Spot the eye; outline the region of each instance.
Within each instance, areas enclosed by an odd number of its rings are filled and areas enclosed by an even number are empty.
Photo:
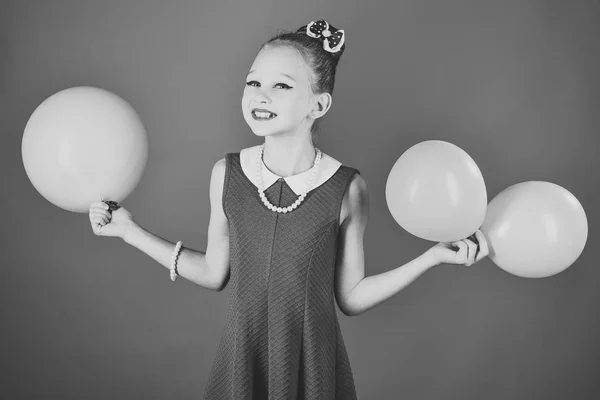
[[[276,88],[289,89],[293,88],[292,87],[284,83],[279,83],[275,85]]]
[[[260,83],[256,81],[250,81],[245,83],[247,84],[245,85],[249,86],[260,87]]]

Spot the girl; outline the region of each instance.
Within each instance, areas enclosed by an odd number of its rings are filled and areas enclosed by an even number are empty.
[[[229,308],[223,333],[205,392],[205,399],[356,399],[353,377],[335,309],[335,301],[345,315],[357,315],[393,296],[430,268],[441,263],[472,265],[489,253],[481,231],[475,233],[478,244],[468,239],[449,244],[439,243],[407,264],[382,274],[365,277],[363,239],[369,208],[367,185],[357,170],[345,165],[314,147],[316,123],[331,108],[336,66],[345,48],[345,33],[321,20],[312,22],[295,32],[278,35],[262,45],[250,69],[242,99],[243,116],[254,134],[265,139],[263,144],[228,154],[213,165],[210,186],[211,211],[206,253],[171,243],[143,229],[123,207],[111,213],[106,202],[97,202],[91,206],[89,216],[94,233],[103,236],[116,236],[141,250],[172,271],[172,279],[179,275],[206,288],[219,291],[229,284],[230,290]]]

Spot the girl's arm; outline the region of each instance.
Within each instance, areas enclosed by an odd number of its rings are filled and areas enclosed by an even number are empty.
[[[350,184],[344,200],[348,206],[349,214],[340,227],[338,239],[338,246],[336,263],[335,292],[337,302],[342,312],[350,316],[357,315],[379,304],[393,296],[411,283],[426,271],[442,262],[471,264],[486,256],[488,251],[483,236],[478,232],[477,236],[482,247],[480,254],[475,259],[476,245],[470,241],[460,242],[455,245],[460,249],[455,251],[442,244],[438,244],[410,262],[384,273],[365,277],[363,238],[367,223],[369,211],[369,199],[366,181],[357,173]],[[469,257],[464,256],[470,252]]]
[[[175,244],[160,237],[145,229],[136,223],[132,222],[128,226],[124,237],[124,241],[145,253],[166,268],[170,268],[171,258]],[[212,276],[210,267],[206,261],[206,256],[204,252],[182,246],[179,255],[177,262],[177,269],[178,275],[199,285],[212,290],[217,290],[218,286],[215,280]]]
[[[210,189],[210,196],[211,212],[208,233],[208,240],[206,253],[182,246],[177,263],[177,270],[179,275],[186,279],[211,290],[220,291],[226,286],[229,274],[229,236],[228,223],[222,207],[222,196],[225,172],[225,159],[223,158],[214,165],[211,176]],[[123,238],[125,242],[141,250],[166,268],[170,268],[171,258],[175,244],[149,232],[136,223],[132,221],[126,225]]]

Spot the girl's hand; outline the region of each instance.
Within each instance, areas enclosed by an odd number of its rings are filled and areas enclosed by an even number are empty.
[[[89,217],[94,234],[101,236],[124,238],[125,232],[128,226],[133,222],[131,213],[122,206],[111,212],[109,210],[109,205],[102,201],[98,201],[90,206]]]
[[[462,240],[449,243],[439,243],[430,249],[428,250],[438,263],[459,264],[470,266],[487,256],[489,253],[489,248],[486,240],[483,234],[480,230],[477,230],[474,235]]]

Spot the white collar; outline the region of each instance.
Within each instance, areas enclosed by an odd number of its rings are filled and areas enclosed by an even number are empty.
[[[243,172],[254,185],[258,187],[258,181],[256,171],[256,162],[258,153],[260,149],[260,145],[251,147],[240,150],[240,161]],[[322,152],[322,156],[319,166],[318,174],[315,178],[315,183],[312,185],[312,189],[317,188],[333,176],[342,164],[338,161],[330,156]],[[309,179],[310,169],[301,173],[283,178],[296,195],[299,195],[305,191]],[[268,188],[281,177],[275,174],[266,167],[263,162],[262,175],[263,188]]]

